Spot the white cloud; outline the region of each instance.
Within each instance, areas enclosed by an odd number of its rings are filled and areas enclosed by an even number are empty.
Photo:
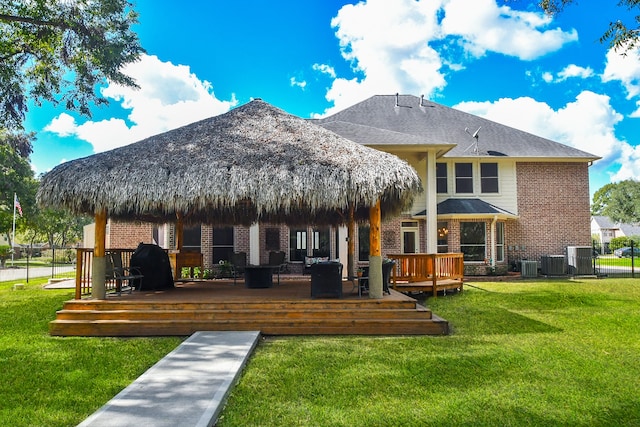
[[[210,83],[199,79],[191,72],[189,67],[160,61],[156,56],[143,55],[140,61],[126,66],[123,71],[135,79],[140,88],[138,90],[110,83],[102,91],[103,96],[119,102],[123,108],[131,110],[127,118],[130,123],[115,118],[98,121],[89,121],[79,124],[68,114],[62,113],[48,124],[44,129],[62,136],[75,136],[92,144],[95,152],[101,152],[131,143],[159,133],[226,112],[237,103],[234,97],[228,101],[218,100],[215,96]]]
[[[616,81],[620,81],[627,92],[627,98],[630,99],[640,95],[640,50],[629,51],[625,56],[611,48],[606,55],[606,66],[602,78],[603,82]]]
[[[291,77],[290,80],[290,85],[293,87],[299,87],[303,89],[306,87],[307,83],[306,81],[298,81],[295,77]]]
[[[312,69],[316,71],[318,71],[331,77],[334,78],[336,77],[336,73],[334,68],[328,65],[324,64],[319,64],[315,63],[317,64],[313,64]]]
[[[442,31],[444,35],[458,36],[462,45],[474,56],[479,57],[490,51],[516,57],[523,60],[532,60],[559,49],[565,44],[578,39],[576,29],[566,32],[558,28],[547,29],[551,22],[551,18],[540,13],[517,11],[507,6],[498,6],[495,0],[475,0],[471,3],[467,0],[451,0],[444,3],[445,16],[442,22]]]
[[[73,117],[66,113],[61,113],[58,117],[54,118],[49,124],[45,126],[44,131],[51,132],[63,137],[74,135],[77,128],[77,125]]]
[[[515,11],[506,6],[499,7],[494,0],[393,0],[393,7],[389,7],[390,0],[368,0],[352,5],[346,5],[341,8],[331,24],[336,30],[343,58],[350,62],[356,77],[348,78],[334,75],[334,80],[326,94],[326,99],[333,103],[333,107],[325,111],[324,115],[331,114],[375,94],[402,93],[422,94],[429,97],[446,87],[446,73],[463,69],[467,62],[490,51],[529,60],[559,49],[567,43],[578,39],[575,29],[568,32],[557,29],[547,29],[552,20],[541,13]],[[432,46],[438,43],[443,45],[439,52]]]
[[[566,80],[570,78],[578,78],[585,79],[593,76],[594,72],[592,68],[588,67],[584,67],[578,66],[574,64],[570,64],[557,74],[557,82],[561,82]]]
[[[584,90],[576,97],[575,101],[568,103],[563,107],[555,110],[545,103],[525,97],[514,99],[505,98],[494,102],[464,102],[453,107],[461,110],[571,146],[603,158],[596,163],[616,164],[620,167],[611,177],[612,181],[630,178],[640,179],[640,148],[634,147],[627,142],[619,140],[615,135],[615,125],[622,120],[623,116],[615,111],[611,105],[609,97]]]

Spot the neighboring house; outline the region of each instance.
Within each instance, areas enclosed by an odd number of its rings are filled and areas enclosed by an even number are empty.
[[[401,253],[463,252],[466,274],[485,274],[492,269],[502,273],[520,259],[539,260],[542,255],[564,255],[567,246],[591,245],[588,168],[598,157],[571,147],[410,95],[381,95],[372,97],[329,117],[312,121],[321,126],[358,143],[397,155],[412,165],[421,177],[425,190],[410,210],[382,225],[382,255]],[[326,256],[339,259],[346,264],[347,250],[346,227],[290,227],[274,224],[257,224],[251,227],[214,227],[205,225],[184,229],[185,247],[203,252],[205,268],[224,260],[234,251],[247,252],[251,264],[267,263],[269,251],[285,250],[291,271],[302,271],[305,256]],[[107,247],[134,247],[140,242],[155,242],[168,249],[173,245],[173,225],[157,226],[149,224],[118,224],[110,221],[107,236]],[[356,239],[356,255],[359,262],[367,263],[369,250],[368,226],[360,225]]]
[[[597,236],[597,240],[601,243],[601,250],[603,254],[611,253],[609,246],[610,243],[613,238],[622,237],[627,237],[640,236],[640,225],[625,223],[614,223],[610,218],[603,216],[591,216],[591,230],[592,236]]]

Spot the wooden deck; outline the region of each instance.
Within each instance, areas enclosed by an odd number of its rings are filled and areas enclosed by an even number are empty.
[[[381,299],[371,299],[367,296],[359,297],[351,282],[343,282],[343,299],[311,299],[309,278],[293,280],[282,279],[280,284],[264,289],[247,289],[240,280],[234,287],[233,281],[216,280],[208,281],[178,282],[174,289],[159,291],[137,291],[120,295],[110,294],[106,300],[78,299],[67,301],[50,324],[50,335],[65,336],[148,336],[189,335],[197,331],[257,330],[266,335],[443,335],[449,332],[448,322],[417,303],[415,299],[393,290]]]

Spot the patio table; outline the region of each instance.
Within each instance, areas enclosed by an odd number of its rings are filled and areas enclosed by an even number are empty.
[[[245,284],[247,288],[269,288],[273,286],[273,282],[272,279],[274,267],[266,265],[249,265],[245,267]]]

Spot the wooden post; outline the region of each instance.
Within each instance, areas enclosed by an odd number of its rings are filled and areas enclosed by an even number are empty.
[[[95,299],[106,299],[105,275],[106,271],[106,235],[107,213],[105,209],[95,214],[95,234],[93,263],[92,274],[92,297]]]
[[[348,230],[348,250],[347,275],[351,280],[356,276],[355,267],[355,218],[354,220],[355,215],[354,211],[355,209],[353,203],[349,207]]]
[[[175,234],[175,244],[177,252],[182,250],[183,242],[183,227],[184,229],[183,221],[183,217],[182,213],[178,212],[177,214],[176,212]]]
[[[369,294],[370,298],[381,299],[383,296],[383,284],[381,248],[381,214],[380,201],[378,201],[375,206],[370,208],[370,245],[369,268]]]

